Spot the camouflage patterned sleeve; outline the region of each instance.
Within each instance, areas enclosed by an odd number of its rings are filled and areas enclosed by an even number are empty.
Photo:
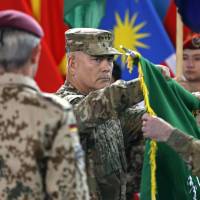
[[[58,132],[55,137],[52,146],[49,156],[47,167],[46,184],[47,192],[51,199],[56,199],[61,200],[65,199],[72,200],[88,200],[89,198],[88,193],[88,189],[86,181],[85,169],[83,157],[83,151],[80,145],[77,130],[75,119],[73,114],[70,110],[64,117]]]
[[[136,107],[129,108],[125,110],[120,117],[121,124],[124,137],[125,149],[127,161],[127,189],[126,196],[127,194],[127,199],[131,199],[133,195],[133,193],[139,193],[140,189],[141,177],[143,162],[145,146],[145,143],[141,129],[142,122],[141,118],[145,111],[144,109],[140,109],[135,106]]]
[[[137,138],[142,138],[142,133],[141,129],[142,125],[142,121],[141,119],[143,114],[146,112],[145,109],[141,108],[136,107],[138,106],[133,106],[133,107],[126,109],[125,112],[121,113],[120,118],[122,128],[125,140],[125,145],[126,147],[126,142],[129,142],[133,140],[137,140]],[[128,144],[127,145],[128,147]]]
[[[78,123],[81,130],[85,128],[91,127],[95,127],[97,123],[102,123],[107,119],[119,117],[119,114],[123,112],[126,108],[130,107],[143,100],[143,95],[140,89],[140,83],[138,79],[135,79],[128,82],[120,80],[115,82],[111,86],[89,93],[85,98],[81,100],[75,105],[74,110],[76,114]]]
[[[171,135],[167,142],[167,144],[173,148],[185,161],[190,167],[192,169],[192,173],[197,176],[200,176],[200,164],[199,166],[200,160],[200,140],[197,140],[192,137],[188,135],[185,135],[184,133],[177,129],[174,129],[174,130]]]

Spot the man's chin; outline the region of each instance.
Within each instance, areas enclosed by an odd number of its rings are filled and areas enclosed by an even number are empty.
[[[103,82],[99,84],[98,84],[97,88],[100,89],[104,88],[108,86],[110,86],[111,82],[110,84],[110,80],[109,82],[107,81],[108,82]]]
[[[191,82],[200,82],[200,79],[195,77],[189,77],[185,79],[188,81]]]
[[[190,72],[189,74],[189,72],[184,74],[186,80],[189,81],[196,81],[194,80],[198,78],[194,76],[196,75],[195,74]]]

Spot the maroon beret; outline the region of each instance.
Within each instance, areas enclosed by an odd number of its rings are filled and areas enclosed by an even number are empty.
[[[184,41],[183,45],[183,49],[200,49],[200,34],[194,34],[190,36]]]
[[[23,30],[27,32],[31,33],[39,37],[39,38],[43,37],[44,33],[41,27],[37,21],[32,17],[22,12],[14,10],[2,10],[4,11],[0,11],[0,28],[5,27],[9,27],[18,29]]]

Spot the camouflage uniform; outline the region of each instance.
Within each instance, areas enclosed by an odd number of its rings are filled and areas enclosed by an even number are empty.
[[[166,143],[170,146],[177,152],[178,152],[181,157],[186,161],[191,168],[192,169],[192,173],[197,176],[200,176],[200,142],[199,140],[195,140],[193,137],[186,135],[182,132],[180,130],[174,129],[174,130]]]
[[[197,85],[193,84],[196,82],[191,82],[187,80],[186,81],[184,77],[178,77],[180,78],[175,78],[176,81],[183,87],[187,90],[192,93],[193,92],[198,92],[199,90],[199,84],[195,84]]]
[[[140,189],[141,177],[143,163],[145,147],[145,141],[141,132],[139,134],[138,138],[135,138],[127,141],[129,144],[127,146],[125,142],[125,147],[127,162],[127,185],[126,192],[127,200],[133,200],[133,197],[134,193],[140,193]]]
[[[109,200],[122,200],[126,199],[125,195],[126,187],[126,161],[124,145],[124,141],[137,140],[140,136],[141,120],[144,110],[140,110],[136,108],[131,107],[143,99],[143,96],[140,89],[140,84],[138,80],[128,81],[118,81],[108,87],[91,92],[87,95],[82,94],[70,85],[66,83],[61,87],[57,94],[71,103],[74,107],[74,111],[76,115],[80,131],[81,142],[86,153],[86,167],[88,175],[88,181],[92,199]],[[125,134],[123,138],[123,133]]]
[[[74,116],[72,112],[71,107],[65,100],[64,104],[61,99],[53,95],[41,93],[36,84],[32,79],[19,75],[10,74],[1,75],[0,82],[0,199],[14,200],[41,200],[45,199],[76,200],[88,199],[88,191],[86,183],[86,179],[84,170],[83,153],[78,140],[77,131]]]

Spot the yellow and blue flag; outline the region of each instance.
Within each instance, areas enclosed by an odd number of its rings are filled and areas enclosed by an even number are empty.
[[[164,28],[162,23],[152,4],[152,2],[147,0],[107,0],[105,6],[105,13],[100,23],[99,28],[106,29],[114,32],[114,47],[119,49],[120,44],[130,49],[137,51],[152,62],[157,64],[161,64],[166,63],[174,72],[175,64],[175,51]],[[127,68],[125,66],[122,71],[122,78],[126,80],[132,79],[137,76],[137,69],[135,68],[132,74],[129,73]],[[125,58],[119,57],[117,61],[121,63],[123,67],[125,64]]]
[[[171,43],[160,19],[151,1],[147,0],[72,0],[64,0],[64,18],[66,23],[73,27],[89,27],[106,29],[114,32],[114,44],[115,48],[119,49],[119,46],[122,45],[130,49],[135,50],[154,63],[159,64],[165,64],[171,68],[174,73],[175,71],[175,51]],[[121,63],[122,69],[122,79],[128,80],[137,77],[137,68],[134,68],[133,72],[130,74],[128,70],[125,66],[126,57],[119,57],[116,62]]]

